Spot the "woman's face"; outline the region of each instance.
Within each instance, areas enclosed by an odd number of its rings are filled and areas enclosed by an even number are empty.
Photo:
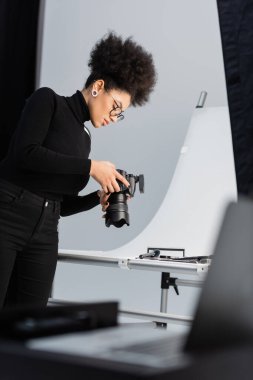
[[[129,107],[131,99],[130,95],[126,92],[115,89],[113,89],[106,91],[104,87],[104,80],[97,80],[90,88],[85,90],[86,94],[85,98],[89,108],[91,121],[94,127],[98,128],[109,125],[111,122],[117,122],[120,118],[120,114],[126,110]]]

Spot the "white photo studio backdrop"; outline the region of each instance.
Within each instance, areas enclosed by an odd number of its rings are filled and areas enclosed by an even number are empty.
[[[129,202],[130,227],[125,226],[120,229],[105,227],[100,207],[88,212],[60,219],[60,248],[88,250],[111,250],[119,247],[135,238],[147,225],[154,216],[162,202],[169,187],[194,107],[202,90],[208,91],[207,106],[226,106],[227,101],[221,44],[216,1],[198,0],[176,2],[171,0],[159,0],[155,2],[141,0],[124,2],[117,0],[87,2],[82,0],[45,0],[42,3],[40,44],[37,87],[49,86],[62,95],[72,95],[77,89],[81,89],[89,73],[87,66],[89,54],[96,41],[111,30],[125,37],[131,36],[153,54],[158,74],[158,83],[148,105],[140,108],[132,108],[127,111],[123,122],[106,128],[95,130],[90,123],[86,124],[92,135],[91,159],[112,161],[116,166],[134,174],[145,174],[145,193],[140,195],[137,188],[135,197]],[[122,274],[121,270],[71,264],[58,264],[55,285],[55,296],[59,298],[85,300],[111,298],[120,300],[123,305],[130,307],[142,307],[158,311],[160,294],[159,283],[160,274],[156,273],[127,271]],[[190,314],[194,303],[194,298],[191,290],[184,288],[178,298],[172,296],[169,310]],[[81,194],[85,194],[98,188],[98,184],[91,179],[87,187]]]

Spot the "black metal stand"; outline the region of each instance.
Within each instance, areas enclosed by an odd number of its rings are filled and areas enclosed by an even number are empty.
[[[167,313],[167,309],[168,293],[170,286],[174,286],[173,287],[177,295],[179,295],[178,287],[176,283],[177,278],[172,277],[171,278],[170,273],[162,272],[161,277],[161,295],[160,312],[165,313]],[[161,323],[157,322],[157,326],[165,328],[167,327],[167,323]]]

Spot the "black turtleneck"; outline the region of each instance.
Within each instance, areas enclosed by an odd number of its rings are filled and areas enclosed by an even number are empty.
[[[99,199],[96,192],[90,194],[86,196],[78,196],[78,192],[82,190],[88,183],[91,162],[89,158],[91,143],[89,131],[85,128],[83,123],[90,119],[89,110],[80,90],[70,97],[59,96],[52,89],[44,87],[36,90],[27,101],[23,111],[18,125],[11,141],[7,156],[0,164],[0,177],[48,199],[56,199],[61,200],[61,215],[65,216],[90,209],[99,204]]]

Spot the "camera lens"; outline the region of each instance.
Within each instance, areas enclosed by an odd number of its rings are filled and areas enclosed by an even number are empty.
[[[126,223],[129,227],[129,218],[127,202],[127,195],[121,192],[117,192],[119,193],[112,193],[110,196],[110,201],[109,199],[110,204],[106,211],[105,219],[105,223],[108,228],[111,224],[118,228],[122,227]]]

